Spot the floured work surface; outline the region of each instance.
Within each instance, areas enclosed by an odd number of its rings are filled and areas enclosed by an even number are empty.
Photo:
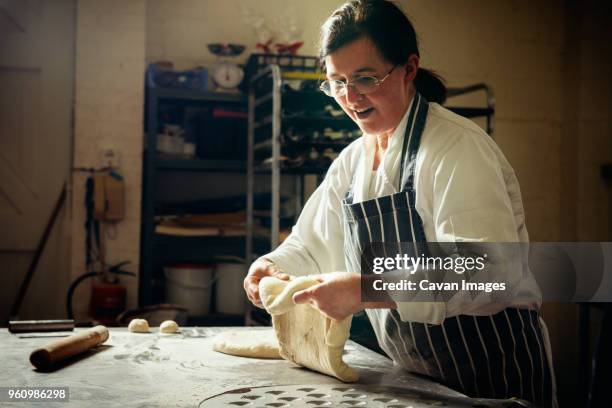
[[[339,380],[302,368],[283,360],[257,359],[232,356],[212,351],[213,338],[220,332],[242,330],[246,336],[256,330],[269,330],[269,328],[234,327],[230,328],[195,328],[183,327],[180,335],[160,335],[154,327],[150,333],[130,333],[125,329],[110,328],[110,338],[103,346],[84,357],[56,371],[49,373],[37,373],[28,360],[30,352],[52,340],[48,338],[29,338],[21,339],[0,328],[0,351],[4,370],[0,370],[0,384],[4,387],[69,387],[70,406],[86,407],[113,406],[135,407],[148,406],[194,407],[204,400],[226,391],[249,387],[284,386],[299,384],[347,386]],[[360,381],[350,386],[354,388],[363,385],[383,385],[422,390],[436,395],[455,396],[461,395],[445,387],[394,368],[391,361],[350,341],[345,346],[344,361],[360,373]],[[18,407],[41,407],[41,402],[19,402]]]

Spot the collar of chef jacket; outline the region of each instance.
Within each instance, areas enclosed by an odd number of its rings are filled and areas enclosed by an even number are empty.
[[[403,140],[410,110],[415,98],[413,97],[408,106],[406,111],[391,136],[388,147],[378,168],[376,171],[372,171],[377,140],[375,135],[367,134],[363,134],[362,153],[356,171],[356,176],[352,187],[353,191],[353,203],[360,202],[384,195],[393,194],[398,192],[399,179],[399,168],[401,164],[401,153],[403,144]]]

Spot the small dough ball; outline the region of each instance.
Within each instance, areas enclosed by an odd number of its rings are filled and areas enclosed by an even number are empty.
[[[148,333],[149,331],[149,325],[146,319],[132,319],[130,323],[129,324],[128,328],[130,332],[141,333]]]
[[[170,334],[176,333],[179,331],[179,327],[177,323],[171,320],[168,320],[163,322],[160,326],[160,332]]]

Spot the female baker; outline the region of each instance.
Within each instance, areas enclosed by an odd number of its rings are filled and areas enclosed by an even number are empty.
[[[439,105],[445,98],[446,89],[438,77],[419,66],[420,60],[415,31],[409,20],[397,6],[385,0],[352,0],[337,9],[322,26],[320,53],[327,77],[320,89],[334,99],[362,130],[363,136],[343,150],[331,166],[324,180],[307,202],[291,234],[277,249],[254,262],[244,282],[247,295],[255,305],[261,306],[257,284],[265,276],[309,275],[317,274],[321,283],[294,295],[295,303],[310,303],[330,318],[339,320],[365,309],[380,346],[395,363],[410,371],[431,377],[470,396],[492,398],[518,397],[543,406],[556,406],[550,360],[550,349],[545,327],[539,315],[539,292],[532,284],[519,288],[522,297],[501,302],[465,302],[455,295],[446,301],[410,302],[361,302],[360,254],[372,242],[528,242],[519,187],[513,170],[491,138],[472,122],[453,113]]]

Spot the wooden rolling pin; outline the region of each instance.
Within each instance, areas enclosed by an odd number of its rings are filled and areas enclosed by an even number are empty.
[[[56,364],[68,358],[86,351],[105,342],[109,336],[109,331],[105,326],[99,325],[90,329],[83,331],[62,339],[51,342],[41,348],[34,350],[30,356],[30,361],[38,370],[48,370]]]

